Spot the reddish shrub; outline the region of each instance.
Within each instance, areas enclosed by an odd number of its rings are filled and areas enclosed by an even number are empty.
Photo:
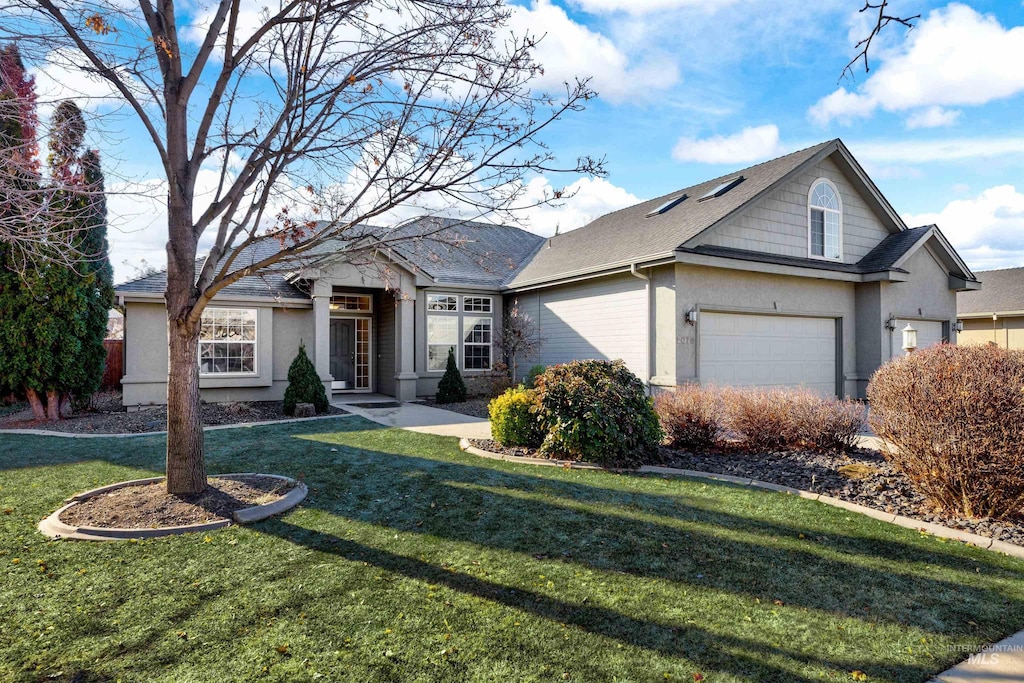
[[[845,451],[854,445],[857,434],[864,425],[864,407],[855,401],[822,396],[809,389],[732,389],[723,391],[723,399],[726,409],[726,428],[750,450],[811,449],[826,451]]]
[[[656,396],[654,404],[669,445],[676,448],[698,451],[713,447],[720,435],[722,407],[720,395],[716,389],[692,384],[688,384]]]
[[[962,346],[940,345],[893,360],[878,370],[869,384],[870,423],[875,432],[892,445],[885,456],[912,481],[917,489],[939,507],[962,515],[1000,518],[1020,515],[1024,504],[1024,353],[987,346]]]
[[[801,390],[788,393],[789,409],[792,413],[794,421],[792,446],[822,451],[837,452],[844,452],[855,446],[857,435],[865,427],[865,409],[863,404],[849,399],[840,400],[834,397],[825,397],[810,391]]]

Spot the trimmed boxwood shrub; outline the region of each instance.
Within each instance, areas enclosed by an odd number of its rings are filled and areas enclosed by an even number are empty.
[[[492,438],[502,446],[518,446],[536,448],[542,443],[543,433],[538,422],[536,392],[519,386],[509,389],[491,401],[488,406]]]
[[[630,466],[649,461],[655,453],[663,435],[652,401],[645,393],[644,384],[620,361],[582,360],[547,368],[537,379],[538,412],[545,435],[540,451],[552,457],[591,461],[606,466]]]
[[[932,503],[946,510],[970,517],[1020,517],[1024,508],[1024,351],[1002,349],[992,346],[954,346],[943,344],[900,357],[882,366],[873,376],[867,391],[871,409],[869,421],[875,433],[893,445],[884,454]]]
[[[459,403],[467,401],[467,388],[458,369],[453,348],[449,350],[445,372],[439,383],[435,399],[439,403]]]
[[[328,409],[329,405],[323,383],[320,379],[314,365],[307,355],[304,344],[300,344],[298,352],[290,366],[287,377],[289,382],[285,392],[283,404],[283,412],[287,415],[294,415],[296,404],[301,403],[310,403],[314,405],[317,413],[325,413]]]

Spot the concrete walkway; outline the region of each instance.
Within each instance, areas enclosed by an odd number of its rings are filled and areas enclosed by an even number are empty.
[[[332,401],[332,404],[385,426],[407,429],[416,432],[463,438],[472,438],[485,439],[490,438],[490,426],[488,420],[465,415],[451,411],[408,402],[399,405],[385,404],[381,407],[355,406],[350,402]]]

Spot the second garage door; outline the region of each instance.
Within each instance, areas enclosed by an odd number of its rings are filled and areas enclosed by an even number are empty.
[[[836,319],[787,316],[702,312],[699,317],[700,349],[699,373],[701,383],[721,386],[806,387],[827,395],[836,395]]]
[[[944,325],[941,321],[930,321],[895,319],[895,329],[891,334],[891,357],[903,356],[905,352],[902,348],[903,342],[903,330],[909,323],[917,332],[918,349],[922,349],[942,343],[945,338],[943,333]]]

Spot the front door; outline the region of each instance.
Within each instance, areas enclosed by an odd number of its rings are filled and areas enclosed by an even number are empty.
[[[332,389],[338,390],[355,389],[356,320],[352,319],[330,319],[330,371],[333,377]]]

